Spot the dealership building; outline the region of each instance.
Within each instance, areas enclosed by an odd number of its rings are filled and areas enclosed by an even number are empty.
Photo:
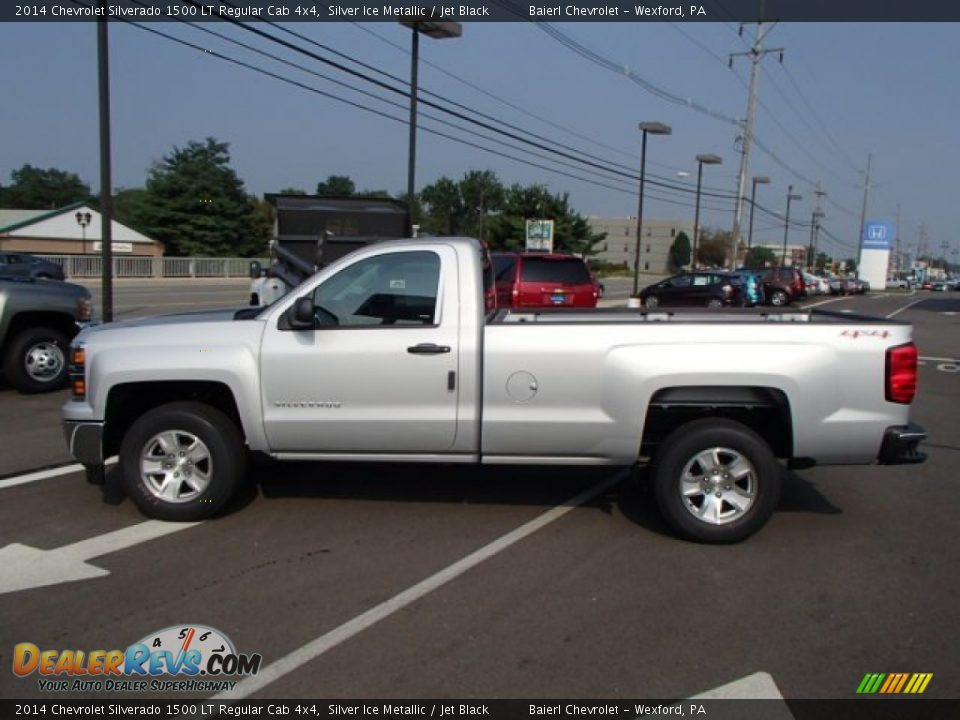
[[[669,266],[669,251],[677,235],[681,232],[685,233],[692,244],[694,232],[692,222],[685,220],[668,220],[644,219],[642,229],[639,268],[641,272],[660,274],[672,272]],[[606,238],[594,246],[597,259],[616,264],[625,264],[629,268],[633,268],[637,239],[637,217],[614,217],[610,218],[590,217],[586,220],[593,233],[606,233]]]
[[[53,210],[0,209],[0,251],[25,252],[40,255],[88,255],[101,253],[102,218],[99,212],[88,203],[80,202]],[[114,220],[111,224],[112,234],[112,252],[118,256],[137,256],[160,257],[164,254],[164,244]]]

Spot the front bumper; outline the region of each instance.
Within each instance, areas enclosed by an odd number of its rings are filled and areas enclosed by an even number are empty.
[[[905,426],[896,426],[888,428],[885,432],[883,441],[878,458],[878,463],[886,465],[923,463],[926,459],[926,454],[918,451],[917,447],[921,441],[925,440],[927,435],[925,429],[921,426],[911,422]]]
[[[100,422],[85,422],[63,421],[62,425],[65,439],[69,452],[76,460],[85,465],[102,465],[104,461],[102,440],[104,424]]]

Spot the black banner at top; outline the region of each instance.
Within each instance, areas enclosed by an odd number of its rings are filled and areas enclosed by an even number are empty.
[[[668,0],[621,2],[614,0],[581,0],[574,2],[550,0],[339,0],[320,2],[309,0],[229,0],[222,2],[207,0],[37,0],[0,4],[0,22],[91,22],[102,18],[142,22],[209,21],[221,20],[251,22],[421,22],[425,23],[494,21],[499,22],[754,22],[758,20],[786,22],[909,22],[960,21],[960,3],[955,0],[763,0],[699,0],[695,2]]]

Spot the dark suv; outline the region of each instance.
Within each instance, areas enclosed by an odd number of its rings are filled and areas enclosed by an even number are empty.
[[[763,276],[763,286],[766,299],[769,304],[775,306],[783,306],[796,301],[806,296],[806,288],[802,272],[799,268],[791,267],[775,267],[766,271]]]

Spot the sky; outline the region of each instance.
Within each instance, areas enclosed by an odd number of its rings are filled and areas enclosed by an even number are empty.
[[[834,240],[821,235],[821,246],[838,259],[856,255],[867,153],[873,154],[867,218],[895,221],[899,205],[902,247],[914,253],[922,223],[930,249],[960,249],[956,194],[960,154],[957,125],[959,115],[960,25],[915,23],[783,23],[771,28],[764,45],[785,48],[782,65],[774,53],[761,62],[756,137],[781,163],[753,146],[749,174],[770,176],[771,184],[758,186],[757,204],[783,215],[789,185],[803,198],[791,204],[791,218],[809,222],[815,206],[814,181],[825,191],[823,225]],[[397,118],[389,119],[288,84],[122,23],[110,23],[113,180],[115,189],[143,186],[149,166],[176,147],[211,136],[230,143],[232,164],[250,192],[261,194],[292,186],[312,191],[329,174],[350,175],[360,189],[405,190],[408,146],[407,100],[222,22],[203,26],[400,104],[394,107],[179,23],[166,22],[150,27]],[[655,120],[671,125],[673,134],[648,139],[648,178],[695,187],[697,153],[720,154],[724,164],[704,167],[704,188],[735,195],[740,158],[736,126],[657,96],[615,69],[602,68],[569,49],[536,23],[465,23],[461,39],[420,40],[420,88],[467,107],[459,112],[482,120],[478,112],[568,147],[568,153],[639,170],[640,121]],[[24,163],[74,172],[99,190],[96,39],[94,23],[0,23],[0,73],[4,100],[0,109],[0,183]],[[740,36],[734,23],[557,23],[551,27],[651,84],[729,118],[746,115],[748,60],[738,56],[728,68],[728,53],[746,51],[754,25]],[[637,214],[637,182],[629,179],[605,179],[532,156],[543,152],[506,139],[517,148],[507,148],[421,116],[417,158],[417,188],[444,176],[459,178],[472,169],[492,169],[504,183],[545,184],[552,193],[569,193],[573,207],[586,216],[623,217]],[[294,23],[284,26],[366,64],[409,81],[410,31],[395,23]],[[693,220],[694,194],[667,193],[647,185],[644,218]],[[729,230],[733,220],[733,200],[703,197],[702,224]],[[757,212],[753,241],[781,243],[783,220]],[[432,128],[510,156],[499,156],[424,131]],[[268,26],[258,26],[327,58],[334,55]],[[791,228],[790,244],[806,243],[810,231]],[[577,176],[571,177],[526,163],[534,163]]]

